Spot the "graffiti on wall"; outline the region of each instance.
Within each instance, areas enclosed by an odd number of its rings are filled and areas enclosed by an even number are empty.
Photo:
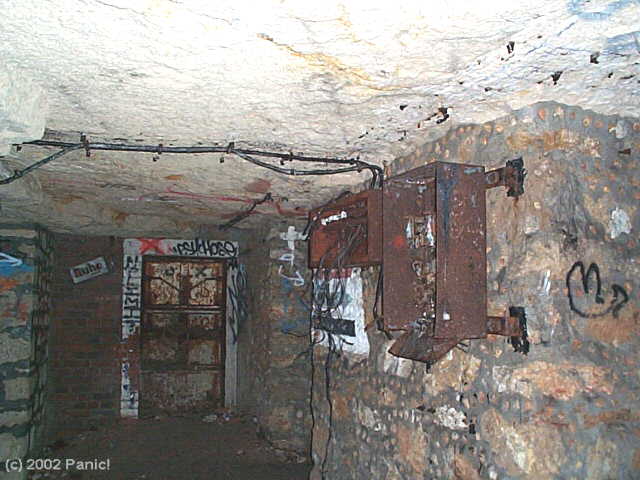
[[[283,294],[283,310],[284,314],[278,325],[278,327],[282,333],[300,336],[308,335],[308,331],[310,307],[304,299],[305,292],[300,290],[305,286],[306,281],[296,263],[296,242],[305,240],[304,234],[296,231],[295,226],[289,226],[287,231],[279,234],[280,239],[286,242],[286,249],[277,251],[278,275],[281,280],[281,287]]]
[[[603,294],[602,283],[599,266],[595,263],[591,263],[586,270],[582,261],[576,261],[567,274],[566,280],[567,294],[571,310],[584,318],[596,318],[605,316],[611,314],[617,319],[619,313],[629,300],[629,296],[623,287],[615,283],[611,285],[611,299],[607,303]]]
[[[296,246],[295,242],[299,240],[304,240],[304,235],[301,233],[296,231],[294,226],[289,226],[287,231],[280,233],[280,238],[287,242],[288,251],[283,254],[278,258],[279,262],[283,262],[279,265],[278,272],[279,276],[298,287],[304,286],[305,282],[304,278],[296,267],[295,262]]]
[[[363,285],[360,267],[338,271],[333,270],[326,276],[319,272],[314,275],[313,290],[313,314],[314,324],[313,337],[318,344],[331,348],[335,346],[342,351],[362,355],[369,355],[369,343],[365,328],[365,324],[363,300]]]
[[[243,305],[237,301],[241,292],[236,289],[246,283],[246,276],[238,276],[238,246],[237,242],[200,239],[186,240],[174,239],[133,238],[123,240],[123,266],[121,340],[124,346],[129,345],[121,361],[121,417],[138,417],[138,400],[139,394],[131,373],[139,363],[139,351],[137,345],[137,337],[140,331],[142,296],[142,256],[147,255],[155,255],[218,258],[233,260],[229,264],[227,283],[227,298],[232,302],[228,321],[231,328],[235,343],[239,326],[242,324]],[[236,291],[231,292],[235,285]]]
[[[0,252],[0,276],[11,276],[19,273],[28,272],[32,272],[35,267],[25,264],[22,259],[13,256],[4,252]]]
[[[282,333],[300,336],[304,336],[308,335],[311,307],[308,302],[304,299],[303,295],[292,282],[285,278],[281,278],[281,286],[283,293],[283,311],[289,313],[282,318],[279,324],[279,328]]]
[[[242,326],[248,318],[249,310],[247,298],[248,295],[247,290],[248,286],[246,269],[243,264],[238,264],[237,268],[233,269],[229,276],[228,295],[228,302],[231,313],[229,320],[233,338],[233,344],[237,343],[238,335]]]

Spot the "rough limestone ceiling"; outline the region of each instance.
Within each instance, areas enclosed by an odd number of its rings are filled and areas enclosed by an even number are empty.
[[[466,0],[399,2],[238,1],[98,0],[3,0],[0,34],[0,69],[39,85],[46,100],[46,128],[75,141],[79,132],[86,132],[91,139],[187,145],[235,142],[239,145],[330,156],[357,156],[380,165],[412,150],[458,124],[484,122],[540,100],[554,100],[607,113],[639,116],[640,2],[636,0],[502,1],[474,2]],[[282,178],[237,160],[220,165],[216,156],[176,157],[165,155],[153,164],[149,155],[99,153],[88,159],[77,153],[41,169],[27,188],[42,190],[41,208],[22,206],[11,188],[3,187],[3,217],[35,219],[59,229],[74,229],[97,233],[180,233],[204,223],[218,223],[247,207],[267,189],[279,198],[278,204],[264,204],[246,225],[284,213],[292,216],[320,203],[345,186],[365,180],[366,174],[307,179]],[[34,138],[42,125],[33,113],[35,95],[17,87],[10,102],[0,94],[0,143]],[[27,148],[4,159],[5,169],[23,165],[46,151]],[[26,112],[13,112],[20,103]]]

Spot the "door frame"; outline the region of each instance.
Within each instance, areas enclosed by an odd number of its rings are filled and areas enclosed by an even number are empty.
[[[185,305],[181,303],[177,305],[164,305],[153,308],[149,306],[150,285],[149,278],[145,278],[146,267],[149,262],[154,262],[159,264],[173,262],[182,263],[203,264],[216,262],[222,270],[221,275],[215,278],[220,280],[226,294],[226,288],[228,263],[225,259],[205,257],[185,257],[158,255],[145,255],[142,259],[142,295],[141,318],[140,337],[141,363],[144,356],[145,323],[145,314],[150,312],[159,313],[176,313],[180,314],[199,313],[211,314],[216,313],[222,317],[223,326],[220,338],[218,338],[221,349],[220,357],[221,367],[215,369],[222,375],[222,381],[219,385],[221,401],[224,405],[225,395],[225,372],[224,368],[226,357],[226,321],[227,299],[223,292],[217,300],[220,304],[203,307],[198,305]],[[141,382],[138,396],[144,401],[145,387]],[[139,374],[143,373],[143,363]],[[185,325],[188,331],[189,325]]]
[[[237,306],[237,298],[245,293],[232,290],[239,284],[238,277],[244,274],[244,270],[238,263],[239,248],[237,242],[223,240],[140,238],[123,239],[123,283],[120,355],[121,369],[120,417],[138,418],[139,410],[140,375],[140,326],[142,310],[142,257],[145,255],[208,258],[215,260],[224,259],[227,263],[226,296],[225,362],[224,385],[225,407],[230,408],[237,405],[237,343],[238,331],[243,314]]]

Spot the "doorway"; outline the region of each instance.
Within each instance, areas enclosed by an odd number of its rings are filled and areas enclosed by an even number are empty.
[[[144,256],[143,261],[142,296],[143,300],[141,331],[141,364],[140,415],[146,416],[211,410],[224,405],[225,365],[226,271],[226,261],[217,259],[150,256]]]

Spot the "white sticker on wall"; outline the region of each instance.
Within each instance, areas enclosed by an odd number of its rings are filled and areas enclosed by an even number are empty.
[[[344,352],[367,356],[369,352],[369,344],[364,323],[363,286],[360,268],[344,269],[339,275],[337,270],[332,270],[328,279],[318,272],[314,275],[313,296],[314,294],[313,308],[314,338],[321,345],[328,347],[332,345]]]
[[[103,257],[98,257],[78,265],[74,266],[69,269],[73,282],[77,284],[96,277],[102,275],[109,273],[109,269],[105,260]]]

